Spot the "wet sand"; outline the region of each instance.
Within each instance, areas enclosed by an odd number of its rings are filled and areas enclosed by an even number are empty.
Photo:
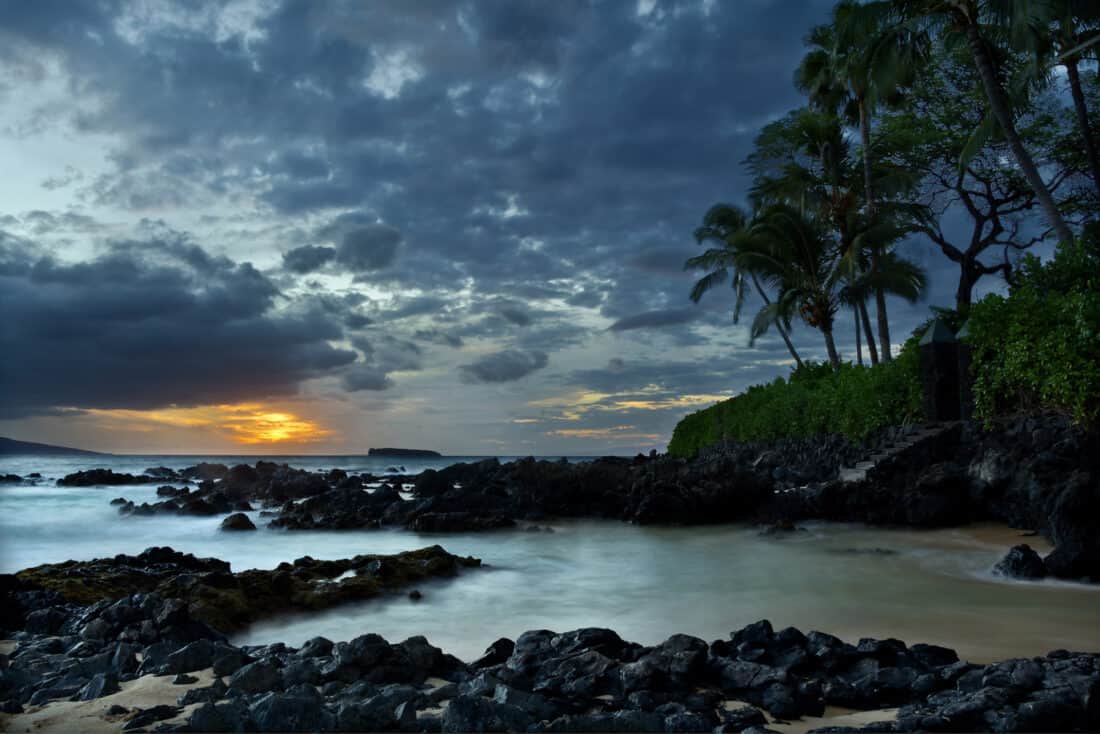
[[[120,692],[90,701],[54,701],[39,707],[29,707],[25,713],[16,715],[0,715],[0,732],[41,732],[45,734],[75,732],[84,732],[90,734],[114,734],[122,729],[129,715],[107,716],[106,711],[113,705],[145,709],[160,705],[176,705],[177,698],[191,688],[210,686],[214,678],[212,668],[190,674],[198,679],[196,683],[176,685],[171,683],[173,676],[144,676],[135,680],[120,683]],[[165,723],[182,723],[201,704],[194,704],[183,709],[180,715]]]
[[[1054,579],[1031,581],[1006,579],[987,573],[969,573],[968,584],[958,588],[959,596],[941,603],[961,609],[943,624],[925,608],[900,604],[887,619],[853,616],[849,619],[827,619],[814,627],[854,643],[861,637],[898,638],[910,645],[919,642],[943,645],[957,651],[961,659],[984,664],[1015,657],[1041,655],[1058,648],[1080,651],[1100,651],[1100,586]],[[1042,556],[1048,554],[1054,547],[1043,537],[999,523],[980,523],[962,527],[926,530],[904,528],[882,529],[867,528],[867,532],[881,538],[888,549],[894,544],[948,558],[986,551],[993,558],[1002,556],[1014,545],[1027,544]],[[991,614],[984,608],[966,609],[968,598],[978,599],[985,595],[1004,596],[1006,591],[1020,592],[1011,607],[1006,602],[1004,615]],[[1047,612],[1048,605],[1079,610],[1081,619],[1071,625],[1055,622]],[[772,621],[783,623],[787,612],[776,613]],[[858,606],[860,594],[853,592],[853,602]],[[805,624],[790,622],[806,631]]]
[[[805,734],[813,729],[832,726],[861,727],[874,722],[888,721],[896,719],[899,708],[862,711],[829,706],[825,711],[822,717],[809,717],[789,722],[780,722],[771,720],[767,727],[786,734]]]

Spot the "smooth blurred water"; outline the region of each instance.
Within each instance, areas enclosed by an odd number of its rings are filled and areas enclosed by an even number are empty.
[[[256,625],[237,641],[299,643],[318,634],[337,640],[375,631],[393,642],[418,633],[459,657],[472,660],[494,639],[538,628],[563,630],[586,626],[609,626],[626,638],[651,645],[679,631],[714,640],[756,619],[769,618],[775,625],[827,631],[854,640],[863,635],[945,644],[976,661],[1044,653],[1057,647],[1100,651],[1100,590],[1063,582],[1019,583],[993,577],[988,570],[1014,542],[1042,543],[1005,528],[987,527],[940,531],[882,530],[858,526],[821,524],[782,538],[760,537],[754,529],[737,526],[659,528],[593,521],[554,523],[554,533],[519,530],[477,534],[429,535],[397,530],[347,531],[277,531],[262,527],[253,533],[222,533],[219,518],[120,517],[108,501],[119,495],[139,502],[153,499],[156,487],[58,488],[47,483],[0,488],[0,571],[9,572],[40,563],[135,553],[155,544],[228,560],[234,569],[267,568],[298,557],[337,558],[362,553],[391,553],[439,543],[452,553],[479,556],[489,567],[420,587],[425,599],[415,603],[402,596],[347,606],[304,617],[281,618]],[[155,464],[180,468],[195,463],[196,457],[123,457],[106,464],[117,470],[140,471]],[[21,470],[10,460],[0,461],[0,472],[26,473],[56,461],[52,474],[104,464],[84,457],[72,464],[36,457]],[[310,468],[341,466],[335,459],[310,457],[289,463]],[[342,465],[351,468],[375,461],[356,457]]]

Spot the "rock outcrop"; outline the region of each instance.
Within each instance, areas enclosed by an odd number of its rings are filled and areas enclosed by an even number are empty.
[[[290,612],[316,611],[349,602],[399,592],[430,578],[444,578],[456,575],[461,569],[480,566],[479,559],[451,555],[438,545],[393,555],[362,555],[347,559],[319,561],[307,556],[269,570],[249,570],[233,573],[228,563],[214,558],[201,559],[166,548],[151,548],[136,556],[119,555],[109,559],[41,565],[0,579],[0,601],[11,610],[5,626],[17,627],[27,623],[52,627],[59,617],[47,602],[54,599],[59,604],[104,604],[138,593],[156,593],[188,609],[188,614],[222,632],[233,632],[263,617]]]

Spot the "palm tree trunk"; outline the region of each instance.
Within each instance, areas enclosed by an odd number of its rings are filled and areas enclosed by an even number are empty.
[[[865,301],[861,301],[858,306],[863,325],[863,330],[866,336],[867,347],[870,357],[871,365],[874,366],[879,363],[878,351],[875,342],[871,327],[871,323]]]
[[[862,157],[866,206],[869,218],[873,217],[877,210],[877,201],[875,193],[872,174],[870,121],[865,98],[861,97],[858,101],[860,131],[861,135]]]
[[[827,351],[830,363],[834,370],[839,370],[840,366],[840,358],[834,342],[831,325],[828,329],[823,327],[822,331],[826,344]]]
[[[875,288],[875,296],[879,342],[881,349],[881,361],[888,362],[892,360],[892,354],[888,320],[887,318],[885,292],[880,288]]]
[[[1084,96],[1082,91],[1078,68],[1078,61],[1075,57],[1064,61],[1078,120],[1078,124],[1084,140],[1085,149],[1093,178],[1098,190],[1100,190],[1100,157],[1093,137]]]
[[[857,363],[861,368],[863,365],[863,353],[861,341],[861,326],[858,306],[854,306],[853,311],[855,330],[856,349],[857,359]]]
[[[968,42],[991,109],[999,124],[1024,176],[1033,190],[1047,219],[1061,242],[1072,242],[1073,234],[1058,210],[1051,193],[1042,178],[1034,161],[1024,146],[1015,126],[1006,93],[997,77],[992,62],[975,18],[967,18],[966,30]]]
[[[877,211],[877,204],[872,173],[871,148],[870,117],[865,98],[861,97],[858,102],[866,207],[868,218],[873,219]],[[875,288],[876,317],[880,344],[884,346],[882,355],[883,361],[889,361],[892,357],[890,347],[889,326],[885,294],[881,288]],[[880,268],[880,252],[875,247],[870,254],[870,275],[873,282]]]
[[[780,320],[776,320],[776,327],[782,338],[790,354],[796,363],[796,368],[803,368],[803,363],[791,340],[787,331]],[[751,274],[754,285],[760,297],[766,305],[770,305],[771,301],[762,287],[755,274]]]

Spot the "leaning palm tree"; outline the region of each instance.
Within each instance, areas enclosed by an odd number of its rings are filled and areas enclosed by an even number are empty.
[[[697,243],[709,242],[715,245],[704,252],[685,261],[685,270],[707,270],[706,274],[695,283],[690,294],[691,301],[698,303],[705,293],[729,280],[735,294],[733,317],[734,324],[739,321],[746,293],[746,280],[750,281],[764,305],[758,315],[766,313],[767,317],[762,321],[762,331],[773,325],[781,337],[797,367],[802,367],[803,363],[789,336],[790,316],[778,313],[758,277],[745,265],[746,253],[760,245],[752,233],[752,222],[744,210],[732,205],[719,203],[713,206],[704,215],[703,224],[693,232]],[[754,332],[750,339],[750,344],[760,335]]]
[[[1073,240],[1073,234],[1057,205],[1033,158],[1024,144],[1016,126],[1012,100],[1003,80],[997,60],[999,49],[992,43],[992,39],[1019,32],[1020,27],[1045,25],[1050,22],[1051,3],[999,0],[874,0],[864,6],[866,12],[878,15],[889,30],[922,28],[964,41],[978,71],[991,115],[1013,154],[1025,179],[1034,192],[1044,214],[1059,240],[1064,242]]]
[[[745,253],[744,262],[747,267],[778,289],[778,296],[772,310],[778,313],[797,313],[806,324],[822,332],[830,364],[839,370],[840,360],[833,335],[835,316],[840,304],[837,291],[844,274],[836,243],[823,223],[788,204],[774,204],[761,212],[751,230],[762,246]],[[754,334],[762,327],[762,315],[753,324]]]

